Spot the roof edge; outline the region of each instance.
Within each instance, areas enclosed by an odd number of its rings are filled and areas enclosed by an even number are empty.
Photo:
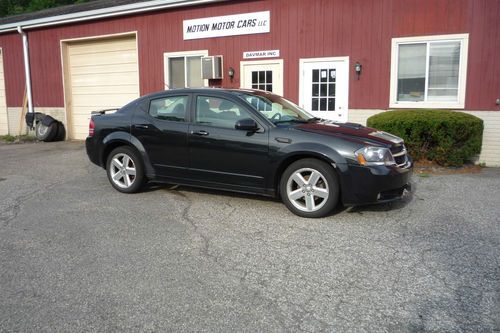
[[[43,27],[52,26],[99,19],[121,16],[164,9],[205,4],[228,1],[229,0],[154,0],[143,2],[130,4],[79,12],[36,19],[16,22],[0,25],[0,34],[4,33],[17,31],[19,27],[26,30]]]

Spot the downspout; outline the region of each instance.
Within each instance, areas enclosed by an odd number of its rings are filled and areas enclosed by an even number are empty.
[[[22,35],[23,45],[24,64],[26,83],[26,89],[28,104],[28,112],[32,113],[34,112],[33,107],[32,99],[31,80],[30,70],[29,55],[29,49],[28,38],[27,34],[23,31],[21,26],[17,26],[17,31]]]

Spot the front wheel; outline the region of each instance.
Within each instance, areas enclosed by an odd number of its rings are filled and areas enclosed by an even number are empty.
[[[307,158],[292,163],[284,172],[281,178],[280,187],[280,192],[282,200],[289,210],[299,216],[313,218],[323,217],[330,213],[338,203],[339,195],[339,184],[335,172],[332,167],[323,161],[311,158]]]
[[[144,170],[141,158],[137,152],[131,148],[126,146],[122,146],[113,150],[108,157],[106,167],[108,178],[112,186],[117,190],[124,193],[133,193],[138,191],[144,183]]]

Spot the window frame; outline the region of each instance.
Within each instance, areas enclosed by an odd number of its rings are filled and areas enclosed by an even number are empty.
[[[187,84],[186,61],[186,57],[198,57],[196,56],[204,57],[208,56],[208,50],[195,50],[191,51],[171,52],[164,52],[164,90],[174,89],[169,87],[170,78],[169,67],[169,58],[175,58],[184,57],[185,82],[185,87],[187,87],[186,82]],[[208,79],[202,79],[204,87],[208,87],[209,85]],[[201,76],[201,71],[200,74]]]
[[[390,81],[390,100],[389,107],[394,108],[436,108],[463,109],[465,105],[466,84],[468,53],[468,45],[469,33],[463,34],[438,35],[430,36],[424,36],[396,38],[392,38],[391,64]],[[426,43],[426,72],[424,93],[427,100],[428,92],[429,68],[429,44],[436,41],[439,42],[460,42],[460,58],[458,80],[458,92],[457,101],[397,101],[398,77],[399,53],[399,45],[417,44]]]

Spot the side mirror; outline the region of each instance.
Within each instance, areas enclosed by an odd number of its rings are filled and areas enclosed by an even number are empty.
[[[258,125],[255,120],[254,120],[250,118],[244,118],[246,119],[241,119],[237,121],[235,125],[235,129],[239,130],[243,130],[251,132],[254,132],[258,130],[259,129]]]

